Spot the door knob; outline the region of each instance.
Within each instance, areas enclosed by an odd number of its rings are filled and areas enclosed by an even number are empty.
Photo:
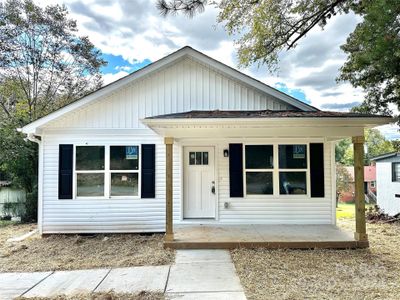
[[[215,181],[212,181],[212,184],[211,191],[214,195],[215,193]]]

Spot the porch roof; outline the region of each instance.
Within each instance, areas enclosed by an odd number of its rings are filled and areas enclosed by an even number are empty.
[[[146,125],[158,134],[165,137],[184,138],[194,137],[197,138],[206,138],[213,137],[217,138],[226,137],[234,138],[249,137],[328,137],[333,140],[351,136],[358,136],[363,135],[364,128],[371,128],[393,122],[392,118],[388,116],[365,114],[322,111],[287,111],[255,110],[247,111],[235,110],[223,111],[219,110],[205,111],[197,110],[193,111],[155,116],[142,119],[142,123]]]
[[[225,119],[230,118],[364,118],[368,119],[371,118],[375,119],[382,118],[391,120],[390,116],[360,113],[346,112],[322,111],[307,111],[285,110],[194,110],[192,111],[160,115],[146,118],[147,120],[154,119],[216,119],[221,118]]]

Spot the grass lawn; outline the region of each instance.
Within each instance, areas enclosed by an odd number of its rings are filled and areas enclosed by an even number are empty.
[[[248,299],[364,299],[399,299],[400,291],[400,224],[367,224],[367,231],[369,235],[370,249],[346,250],[294,250],[240,249],[232,251],[232,257],[241,281],[245,288]],[[338,220],[338,226],[349,231],[354,231],[354,219],[344,217]],[[350,206],[345,206],[341,212],[350,211]]]
[[[39,271],[85,269],[106,267],[124,267],[144,265],[160,265],[169,264],[174,261],[174,251],[163,249],[163,234],[146,235],[134,234],[111,234],[105,235],[101,234],[92,236],[64,235],[51,235],[43,238],[36,234],[20,242],[7,242],[7,239],[24,234],[37,227],[31,224],[22,224],[18,225],[13,224],[0,227],[0,272],[26,272]]]
[[[339,203],[337,208],[336,211],[336,215],[337,219],[353,219],[355,216],[355,204],[353,203]]]

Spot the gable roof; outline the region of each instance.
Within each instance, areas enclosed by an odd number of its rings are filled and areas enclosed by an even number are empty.
[[[99,98],[110,94],[124,86],[138,79],[148,75],[164,67],[166,67],[185,57],[190,57],[201,63],[208,65],[222,73],[252,87],[268,94],[303,111],[319,111],[318,109],[280,91],[258,80],[220,62],[188,46],[182,48],[144,67],[97,90],[81,98],[76,101],[24,126],[21,131],[25,133],[34,133],[37,128],[64,115],[65,114],[80,108]]]
[[[400,159],[400,152],[390,152],[392,153],[388,153],[371,158],[372,161],[380,161],[389,160],[393,158],[399,157],[399,161]]]

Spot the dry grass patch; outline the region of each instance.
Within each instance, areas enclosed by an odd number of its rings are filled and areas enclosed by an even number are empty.
[[[37,234],[21,242],[2,242],[13,236],[20,235],[29,231],[31,225],[19,225],[0,228],[0,272],[26,272],[56,270],[65,270],[116,267],[123,267],[147,265],[160,265],[169,264],[174,261],[174,251],[163,249],[163,234],[146,235],[134,234],[110,234],[106,235],[102,234],[91,236],[65,235],[52,235],[42,238]]]
[[[110,293],[99,293],[85,294],[81,294],[70,296],[60,295],[62,296],[48,297],[40,297],[28,298],[20,297],[15,300],[76,300],[164,300],[165,298],[162,293],[142,292],[138,294],[134,294],[116,293],[112,292]]]
[[[370,243],[370,249],[346,250],[293,250],[239,249],[232,251],[232,256],[241,281],[245,288],[248,299],[399,299],[400,291],[400,224],[368,224],[368,231]],[[339,225],[349,231],[353,231],[354,220],[339,220]]]

